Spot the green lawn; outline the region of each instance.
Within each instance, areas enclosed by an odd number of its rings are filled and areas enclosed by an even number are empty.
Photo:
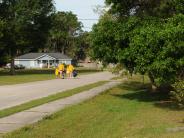
[[[34,100],[20,105],[9,108],[2,110],[0,110],[0,118],[2,118],[6,116],[8,116],[12,114],[26,110],[43,104],[51,102],[57,100],[68,97],[81,92],[97,87],[103,85],[109,81],[100,81],[98,82],[87,85],[76,88],[69,90],[59,93],[53,95],[49,95],[49,96]]]
[[[172,128],[184,126],[184,111],[178,109],[174,106],[168,101],[168,96],[164,94],[152,93],[142,90],[143,88],[139,82],[135,82],[131,81],[130,83],[125,83],[113,88],[94,98],[88,101],[65,109],[33,125],[28,126],[21,129],[8,134],[3,137],[8,138],[184,138],[184,132],[168,132],[166,128]]]
[[[55,79],[54,70],[52,69],[47,69],[39,70],[33,69],[35,70],[20,70],[16,71],[16,75],[14,76],[9,75],[8,71],[6,70],[0,70],[0,85],[8,85],[24,83],[38,81],[48,80]],[[99,72],[99,70],[86,69],[82,68],[81,69],[77,69],[79,73],[79,75],[82,75],[92,73]]]

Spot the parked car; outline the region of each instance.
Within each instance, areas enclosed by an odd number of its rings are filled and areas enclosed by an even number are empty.
[[[4,65],[4,69],[10,69],[11,68],[11,64],[9,63],[7,63],[5,67]]]
[[[24,66],[20,64],[16,65],[13,67],[16,69],[25,69],[25,66]]]
[[[24,66],[20,64],[16,65],[14,65],[14,68],[17,69],[25,69],[25,66]],[[7,66],[4,67],[4,69],[10,69],[11,68],[11,64],[9,63],[5,65]]]

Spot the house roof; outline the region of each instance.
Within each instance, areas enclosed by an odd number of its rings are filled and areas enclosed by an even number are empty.
[[[73,59],[61,53],[28,53],[26,54],[25,54],[16,58],[17,59],[36,59],[45,55],[47,55],[52,57],[56,59],[66,59],[70,60]]]

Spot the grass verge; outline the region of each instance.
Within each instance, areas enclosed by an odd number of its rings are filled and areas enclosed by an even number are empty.
[[[8,134],[3,137],[6,138],[50,138],[48,137],[57,138],[121,138],[184,138],[184,132],[168,132],[166,128],[173,128],[184,125],[183,121],[184,117],[184,112],[180,110],[174,109],[167,103],[167,96],[161,93],[151,93],[142,90],[142,83],[135,81],[131,81],[113,88],[94,98],[81,104],[76,105],[65,109],[39,122]]]
[[[18,70],[16,71],[16,75],[13,76],[9,75],[8,70],[0,70],[0,86],[3,85],[9,85],[25,83],[39,81],[50,80],[55,79],[54,70],[55,69],[27,69],[25,70]],[[79,68],[81,69],[77,69],[79,74],[79,75],[83,75],[88,74],[100,72],[100,70],[90,69],[85,69]]]
[[[57,100],[68,97],[81,92],[97,87],[102,85],[108,82],[109,81],[101,81],[99,82],[87,85],[80,87],[70,90],[69,90],[46,97],[39,99],[34,100],[20,105],[9,108],[2,110],[0,110],[0,118],[8,116],[12,114],[20,112],[37,106],[47,103]]]

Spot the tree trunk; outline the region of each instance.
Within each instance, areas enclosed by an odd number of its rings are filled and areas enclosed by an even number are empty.
[[[148,74],[148,75],[150,79],[152,85],[151,90],[152,88],[152,92],[156,92],[158,87],[156,86],[154,78],[151,72],[149,73]]]
[[[62,49],[62,54],[65,54],[65,46],[63,46]]]
[[[143,74],[142,76],[143,86],[145,83],[145,79]]]
[[[15,69],[14,62],[14,58],[15,57],[11,56],[11,64],[10,73],[11,75],[15,75]]]

